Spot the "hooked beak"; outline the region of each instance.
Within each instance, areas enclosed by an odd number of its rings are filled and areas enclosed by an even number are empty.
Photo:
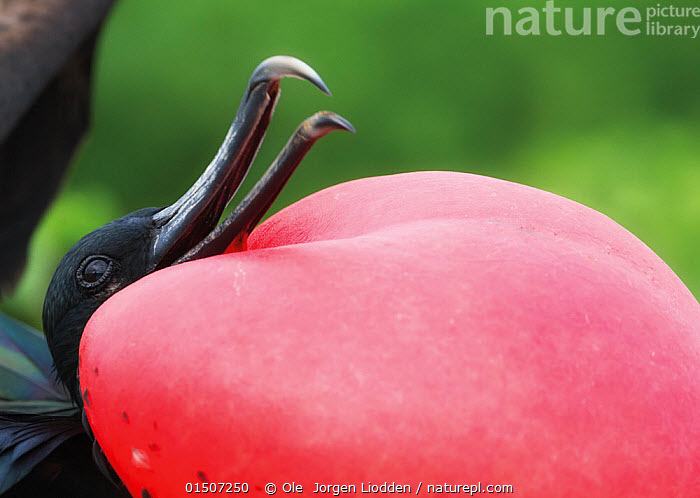
[[[356,132],[348,121],[334,113],[320,112],[309,118],[301,124],[272,165],[235,210],[217,227],[220,218],[225,208],[239,188],[251,166],[263,139],[279,96],[279,80],[284,77],[295,77],[309,81],[330,96],[329,90],[316,72],[304,62],[292,57],[276,56],[265,60],[254,70],[232,124],[217,154],[196,182],[178,201],[153,215],[156,231],[150,258],[152,271],[183,262],[223,253],[235,240],[237,248],[245,249],[247,237],[267,211],[295,169],[316,140],[336,129]]]

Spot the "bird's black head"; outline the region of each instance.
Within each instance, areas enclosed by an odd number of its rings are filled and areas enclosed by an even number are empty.
[[[71,388],[71,394],[76,400],[75,381],[78,364],[78,347],[84,326],[97,308],[110,296],[154,270],[155,266],[150,256],[153,239],[157,232],[152,215],[160,209],[151,208],[138,211],[110,223],[86,235],[72,247],[62,259],[49,285],[44,305],[43,316],[44,330],[60,380]]]
[[[242,182],[260,146],[279,95],[279,79],[287,75],[309,80],[328,94],[327,88],[315,71],[299,60],[289,57],[273,57],[260,64],[254,72],[232,125],[218,153],[202,175],[183,197],[169,207],[143,209],[127,215],[91,232],[75,244],[62,259],[50,283],[44,304],[43,325],[59,379],[67,386],[75,402],[82,404],[77,376],[80,342],[85,325],[99,306],[115,293],[150,273],[162,268],[183,262],[223,253],[228,248],[245,249],[247,237],[268,209],[294,170],[317,139],[336,129],[354,130],[349,122],[336,114],[325,112],[318,113],[301,124],[273,164],[236,209],[217,227],[222,212]]]

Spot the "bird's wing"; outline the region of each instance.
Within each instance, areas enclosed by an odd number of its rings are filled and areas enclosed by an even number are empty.
[[[70,399],[66,391],[55,379],[53,361],[44,335],[28,326],[5,315],[0,312],[0,408],[5,407],[8,402],[17,403],[44,400],[68,401]]]
[[[72,403],[68,394],[54,379],[52,359],[44,335],[0,313],[0,494],[4,493],[25,476],[60,445],[73,436],[83,432],[80,410]]]
[[[97,33],[114,0],[1,0],[0,5],[0,111],[0,291],[9,289],[18,279],[25,262],[28,242],[36,225],[56,193],[73,154],[89,125],[90,109],[91,66]]]
[[[17,483],[28,474],[62,444],[70,438],[83,432],[78,408],[74,407],[66,408],[55,403],[50,406],[35,406],[36,409],[47,410],[56,410],[34,415],[0,411],[0,494],[4,493]]]

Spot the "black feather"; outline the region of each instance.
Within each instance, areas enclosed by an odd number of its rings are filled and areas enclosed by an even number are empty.
[[[65,389],[54,380],[52,359],[44,335],[0,313],[0,493],[3,493],[28,474],[60,445],[72,437],[83,432],[80,410],[72,402]]]
[[[122,484],[119,488],[114,487],[96,468],[91,455],[91,449],[92,443],[84,433],[70,438],[59,446],[45,459],[39,464],[22,480],[1,496],[5,498],[124,498],[129,496]]]
[[[0,414],[0,475],[2,479],[0,483],[0,493],[4,493],[28,474],[39,464],[43,461],[60,445],[70,438],[83,432],[80,416],[80,410],[71,404],[62,406],[57,402],[50,408],[46,405],[46,413],[38,414],[30,414],[3,410]]]
[[[0,407],[5,406],[2,401],[55,400],[68,400],[67,392],[63,386],[55,380],[53,361],[44,335],[28,326],[6,316],[0,312]]]
[[[5,498],[32,497],[110,498],[128,496],[108,463],[102,465],[107,473],[103,475],[91,456],[96,444],[86,432],[82,411],[72,400],[66,389],[55,379],[53,363],[44,335],[27,326],[0,313],[0,494]]]

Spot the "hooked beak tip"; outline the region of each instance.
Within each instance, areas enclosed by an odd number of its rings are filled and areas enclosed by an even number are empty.
[[[337,114],[329,111],[320,111],[305,120],[300,126],[301,133],[306,139],[316,140],[335,130],[344,130],[356,134],[355,128],[348,120]]]
[[[307,64],[297,58],[289,56],[273,56],[260,63],[254,71],[250,79],[247,94],[249,94],[259,83],[277,81],[285,77],[292,77],[309,81],[322,91],[330,96],[331,92],[316,71]]]

